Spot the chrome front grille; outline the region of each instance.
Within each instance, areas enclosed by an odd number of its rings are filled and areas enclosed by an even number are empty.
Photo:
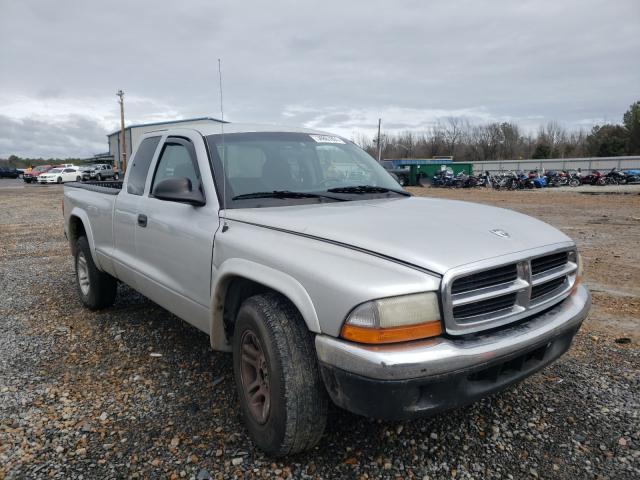
[[[473,274],[459,278],[453,283],[451,290],[452,294],[462,293],[466,291],[474,290],[499,284],[514,281],[517,277],[517,265],[512,264],[501,267]]]
[[[577,254],[572,245],[551,250],[547,249],[537,249],[524,259],[521,255],[510,255],[499,265],[490,265],[491,261],[484,261],[471,265],[453,269],[444,275],[442,285],[443,315],[447,332],[453,335],[460,335],[498,327],[530,316],[555,304],[568,296],[574,283],[577,270]]]

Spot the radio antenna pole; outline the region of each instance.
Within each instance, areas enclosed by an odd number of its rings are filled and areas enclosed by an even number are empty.
[[[222,182],[223,197],[222,195],[223,221],[222,232],[226,232],[229,227],[226,220],[226,204],[227,200],[226,195],[226,185],[227,181],[226,174],[226,155],[224,129],[224,119],[223,96],[221,62],[221,58],[218,58],[219,87],[220,100],[221,126],[221,131],[222,139],[221,137],[222,149]]]

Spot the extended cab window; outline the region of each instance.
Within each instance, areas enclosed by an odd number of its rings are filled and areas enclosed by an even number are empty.
[[[164,146],[156,169],[152,187],[162,181],[171,178],[188,178],[193,186],[198,186],[200,183],[200,176],[195,163],[195,153],[190,142],[180,139],[173,139],[169,138]]]
[[[138,148],[130,166],[130,170],[127,182],[127,190],[128,194],[143,195],[145,183],[147,177],[148,171],[156,149],[160,139],[160,136],[145,138]]]

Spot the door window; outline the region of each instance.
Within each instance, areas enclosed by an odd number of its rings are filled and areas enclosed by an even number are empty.
[[[191,182],[192,187],[194,190],[200,187],[200,176],[191,151],[193,147],[190,143],[181,140],[180,143],[173,143],[169,138],[162,151],[156,170],[152,187],[162,181],[171,178],[188,178]]]
[[[130,171],[127,180],[127,190],[128,194],[143,195],[145,183],[150,165],[160,139],[159,135],[154,137],[149,137],[143,140],[137,150],[130,166]]]

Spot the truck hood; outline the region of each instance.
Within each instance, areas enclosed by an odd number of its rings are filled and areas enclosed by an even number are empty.
[[[418,197],[381,199],[266,208],[234,209],[226,211],[226,218],[313,237],[339,243],[388,257],[441,274],[452,268],[470,263],[558,243],[571,242],[570,238],[555,228],[534,218],[510,210],[467,202]],[[491,231],[500,230],[507,233],[507,238]]]

